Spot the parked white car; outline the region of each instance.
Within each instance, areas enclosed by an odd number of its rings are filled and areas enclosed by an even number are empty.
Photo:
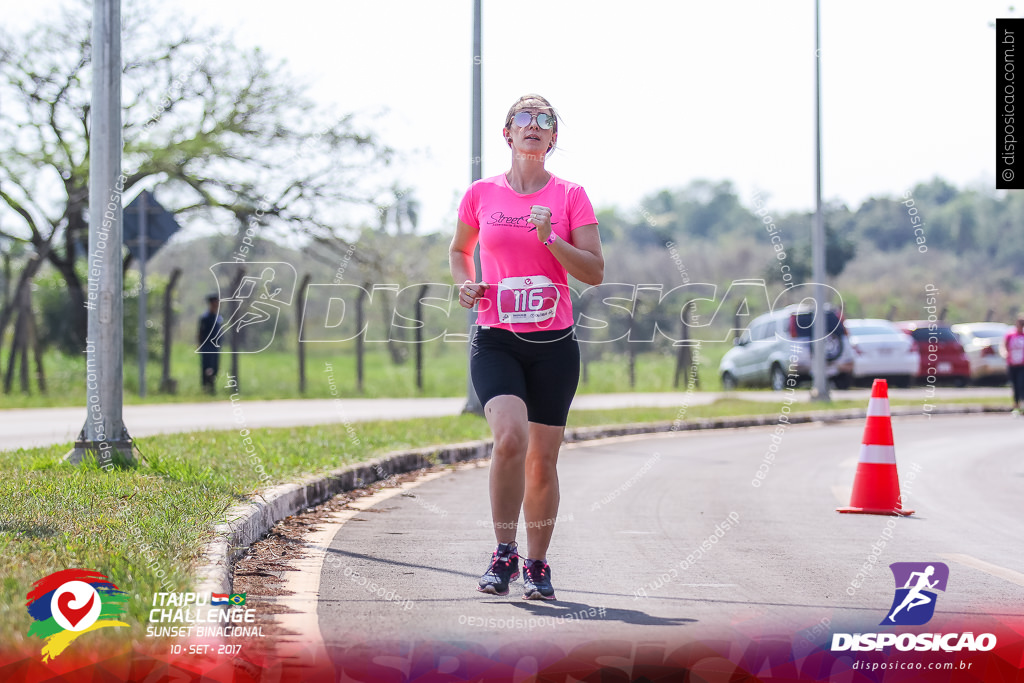
[[[920,356],[914,347],[913,339],[889,321],[881,319],[847,319],[845,323],[853,353],[853,381],[858,384],[869,384],[876,378],[885,378],[892,386],[909,387],[919,367]]]
[[[973,383],[992,383],[1003,384],[1007,382],[1006,354],[1003,344],[1004,336],[1013,330],[1013,326],[996,322],[953,324],[951,328],[963,347],[970,364],[970,378]]]
[[[811,339],[815,308],[798,305],[792,305],[755,318],[736,340],[733,347],[727,351],[720,362],[719,369],[723,389],[727,391],[740,387],[769,387],[779,392],[795,383],[811,380]],[[826,310],[824,349],[827,377],[837,389],[849,389],[853,368],[853,360],[844,325],[838,313]],[[794,380],[789,379],[790,372],[794,373]]]

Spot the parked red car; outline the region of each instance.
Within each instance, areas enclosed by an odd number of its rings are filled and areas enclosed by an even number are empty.
[[[957,386],[965,386],[970,379],[970,365],[964,349],[949,326],[945,322],[931,323],[925,320],[903,321],[893,323],[914,339],[914,350],[920,354],[919,370],[916,377],[919,382],[926,381],[928,376],[934,375],[937,380],[950,381]]]

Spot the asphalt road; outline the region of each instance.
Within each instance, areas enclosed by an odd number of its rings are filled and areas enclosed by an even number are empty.
[[[248,428],[312,425],[350,421],[428,417],[460,414],[465,402],[463,398],[359,399],[322,399],[260,401],[244,399],[240,400]],[[200,403],[182,403],[125,405],[123,409],[124,422],[132,435],[137,436],[233,428],[236,424],[231,402],[225,396],[223,400]],[[0,450],[32,447],[71,442],[78,436],[86,417],[85,407],[0,410]],[[688,396],[678,393],[579,394],[572,404],[576,409],[609,409],[637,406],[648,407],[710,404],[727,394],[717,392],[693,392]],[[974,388],[958,389],[942,387],[935,393],[942,398],[983,397],[1009,402],[1009,390],[1004,388]],[[733,393],[735,397],[777,403],[780,394],[768,391],[742,391]],[[834,398],[868,401],[870,390],[833,391]],[[924,401],[924,389],[891,389],[890,396]],[[796,394],[801,401],[810,400],[807,390]]]
[[[861,422],[793,426],[784,432],[761,487],[751,485],[772,441],[772,428],[762,428],[626,438],[566,447],[560,456],[561,508],[549,559],[558,601],[522,601],[520,580],[507,598],[476,593],[476,580],[487,566],[494,543],[489,524],[486,463],[431,479],[402,495],[393,495],[334,528],[318,582],[319,600],[307,639],[321,638],[329,650],[364,643],[430,641],[470,643],[490,648],[526,640],[567,648],[575,643],[610,638],[663,647],[693,639],[778,634],[812,648],[828,641],[827,631],[876,631],[892,602],[895,586],[889,563],[936,561],[950,565],[950,581],[927,628],[983,631],[996,620],[1024,616],[1024,556],[1020,551],[1024,421],[1000,415],[897,418],[893,426],[905,506],[917,510],[910,518],[837,514],[835,507],[847,504],[863,429]],[[870,566],[861,585],[851,584],[863,566]],[[370,578],[379,589],[375,594],[359,577]],[[520,529],[521,552],[525,552],[525,529]],[[583,618],[555,621],[571,613]]]

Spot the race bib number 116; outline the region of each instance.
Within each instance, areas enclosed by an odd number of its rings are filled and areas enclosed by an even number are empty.
[[[538,275],[529,277],[505,278],[499,282],[497,301],[500,321],[508,323],[534,323],[546,320],[554,317],[559,299],[558,289],[547,276]]]

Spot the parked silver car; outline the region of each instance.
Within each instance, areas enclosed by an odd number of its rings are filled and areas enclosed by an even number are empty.
[[[737,339],[733,348],[726,352],[720,363],[719,372],[724,390],[729,390],[742,386],[767,386],[779,392],[793,382],[802,382],[811,379],[811,345],[814,308],[797,304],[755,318]],[[826,373],[836,388],[845,389],[851,385],[854,366],[853,355],[842,320],[836,312],[826,309],[825,329],[826,333],[825,343]],[[794,375],[796,380],[789,380],[790,375]]]
[[[1005,335],[1013,330],[1013,326],[996,322],[984,322],[982,323],[965,323],[952,325],[951,329],[963,347],[970,364],[970,380],[975,383],[992,383],[1005,384],[1008,378],[1005,352],[1003,342]]]

